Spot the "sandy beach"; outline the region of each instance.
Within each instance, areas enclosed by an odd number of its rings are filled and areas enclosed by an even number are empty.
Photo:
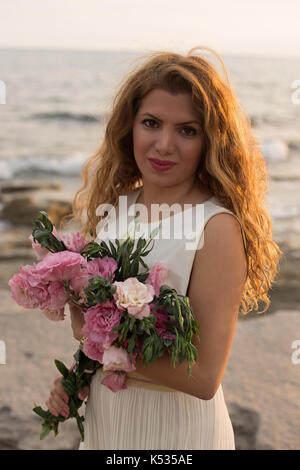
[[[300,403],[299,388],[300,366],[292,362],[292,342],[300,338],[300,251],[292,245],[280,246],[284,253],[276,282],[270,294],[271,307],[264,315],[253,313],[239,319],[231,353],[222,383],[226,401],[235,431],[237,449],[300,449]],[[1,383],[0,388],[0,449],[77,449],[79,442],[79,436],[75,422],[64,423],[58,438],[51,436],[44,441],[39,440],[41,420],[31,411],[35,403],[44,407],[49,394],[52,382],[57,372],[53,361],[57,358],[69,365],[79,343],[73,338],[68,315],[64,322],[55,323],[48,321],[39,310],[26,310],[18,306],[11,298],[7,282],[19,269],[19,265],[32,264],[35,260],[28,237],[32,227],[17,224],[2,230],[0,245],[1,266],[0,271],[0,339],[6,344],[6,364],[0,364]],[[56,201],[68,199],[71,193],[62,195],[59,191],[53,190],[57,196]],[[50,196],[47,192],[48,207]],[[61,214],[61,209],[57,209],[57,213]]]

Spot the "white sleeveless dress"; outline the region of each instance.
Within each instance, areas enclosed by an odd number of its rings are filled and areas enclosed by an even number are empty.
[[[138,386],[138,380],[127,380],[127,389],[114,393],[100,383],[104,376],[102,371],[98,370],[93,377],[85,412],[85,440],[80,445],[79,450],[235,450],[235,445],[233,429],[224,398],[221,384],[211,400],[202,400],[182,392],[162,387],[158,389],[150,386]],[[159,261],[169,266],[169,276],[166,283],[176,289],[178,293],[186,295],[196,249],[186,249],[186,239],[165,239],[156,237],[152,251],[144,258],[149,267]],[[196,247],[203,241],[204,227],[211,217],[217,214],[226,212],[236,217],[232,212],[221,206],[218,198],[214,197],[202,204],[204,211],[202,223],[196,228]],[[127,201],[128,207],[135,204],[141,189],[139,188],[127,193]],[[148,229],[148,233],[160,223],[154,222],[150,224],[140,224],[141,229]],[[133,217],[121,238],[126,238],[127,231],[132,235]],[[111,238],[103,234],[103,230],[98,235],[96,241]],[[183,212],[174,215],[174,225]]]

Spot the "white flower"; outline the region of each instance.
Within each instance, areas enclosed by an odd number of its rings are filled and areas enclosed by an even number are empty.
[[[136,318],[141,320],[141,319],[150,315],[150,307],[148,304],[153,300],[154,294],[154,289],[152,285],[142,283],[135,278],[129,278],[122,282],[115,282],[114,284],[117,288],[114,298],[119,309],[127,309],[128,313]]]

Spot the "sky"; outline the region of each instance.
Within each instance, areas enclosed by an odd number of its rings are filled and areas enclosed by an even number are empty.
[[[147,51],[165,48],[184,52],[198,45],[210,46],[221,54],[251,56],[300,56],[300,0],[135,0],[0,0],[0,48],[31,48],[91,50],[118,50]]]

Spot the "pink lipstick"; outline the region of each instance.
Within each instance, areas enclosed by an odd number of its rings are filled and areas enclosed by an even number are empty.
[[[165,160],[162,160],[150,158],[149,160],[152,166],[155,170],[163,172],[166,171],[170,170],[175,164],[174,162]]]

